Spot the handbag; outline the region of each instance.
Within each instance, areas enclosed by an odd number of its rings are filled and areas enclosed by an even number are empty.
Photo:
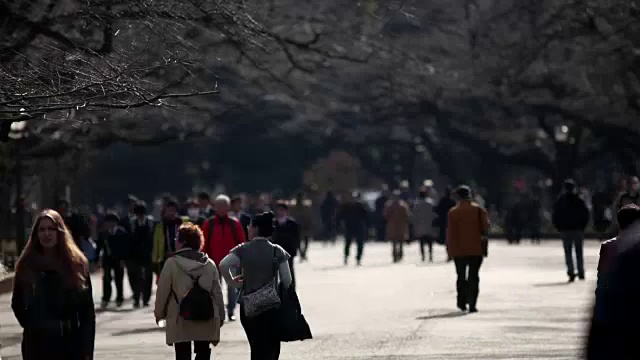
[[[278,262],[276,256],[276,249],[274,246],[273,251],[273,279],[260,288],[250,293],[242,295],[244,313],[246,317],[255,317],[269,310],[280,307],[281,301],[277,288],[277,280]]]
[[[482,251],[483,257],[488,257],[488,234],[485,233],[482,229],[482,209],[478,207],[478,217],[480,228],[481,241]]]

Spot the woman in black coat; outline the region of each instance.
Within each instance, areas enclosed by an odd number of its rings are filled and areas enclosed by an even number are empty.
[[[60,214],[52,210],[44,210],[35,222],[29,241],[17,264],[12,301],[12,308],[15,316],[23,329],[22,356],[24,360],[62,359],[67,360],[87,360],[93,358],[95,334],[95,315],[88,261],[75,243]]]

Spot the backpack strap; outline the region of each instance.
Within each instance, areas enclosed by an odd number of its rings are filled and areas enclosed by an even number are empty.
[[[228,221],[232,235],[234,239],[234,243],[236,246],[240,244],[238,240],[238,236],[237,231],[235,224],[235,221],[230,217],[228,217]]]
[[[204,249],[203,249],[205,254],[207,254],[209,250],[211,241],[213,234],[215,221],[215,217],[213,216],[207,220],[209,225],[208,229],[208,233],[206,238],[205,240]]]

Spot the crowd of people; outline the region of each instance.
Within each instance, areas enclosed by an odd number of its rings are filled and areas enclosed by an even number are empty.
[[[219,195],[212,201],[208,193],[200,193],[196,202],[184,206],[168,195],[163,198],[158,219],[152,216],[145,203],[132,196],[126,214],[108,211],[90,221],[69,209],[69,204],[63,200],[57,210],[45,210],[36,218],[28,243],[17,264],[12,307],[23,330],[23,359],[41,359],[45,350],[49,357],[75,360],[92,358],[95,337],[95,312],[92,295],[91,272],[102,269],[102,295],[100,307],[106,310],[114,301],[116,309],[124,305],[124,273],[132,290],[133,308],[150,306],[153,284],[157,284],[154,313],[157,322],[166,321],[166,343],[174,346],[177,360],[190,359],[193,352],[198,360],[210,359],[210,344],[217,345],[223,323],[236,320],[236,304],[240,304],[240,321],[247,335],[253,359],[278,359],[281,342],[312,338],[296,296],[295,258],[305,261],[309,259],[310,220],[308,201],[301,195],[294,202],[283,200],[274,203],[271,210],[266,203],[245,205],[242,197]],[[456,264],[456,305],[462,311],[477,312],[480,271],[484,257],[488,256],[488,237],[492,218],[471,187],[464,185],[449,189],[436,201],[434,188],[422,187],[415,199],[406,199],[401,192],[385,193],[376,200],[373,211],[357,194],[346,194],[339,199],[329,192],[320,208],[324,231],[320,237],[328,244],[334,242],[338,228],[344,233],[344,264],[348,266],[354,241],[356,246],[356,264],[361,265],[370,229],[391,244],[391,259],[394,264],[403,260],[405,243],[412,238],[419,241],[422,261],[433,261],[434,242],[446,246],[448,260]],[[631,303],[618,297],[624,293],[635,299],[640,293],[631,285],[626,266],[632,271],[640,218],[639,196],[640,180],[631,177],[629,188],[619,195],[616,205],[618,238],[604,243],[601,252],[593,333],[601,337],[603,329],[628,321],[611,307]],[[562,238],[569,282],[585,279],[583,247],[585,229],[590,220],[590,210],[573,180],[567,180],[553,207],[552,221]],[[286,335],[282,332],[282,318],[287,318]],[[227,294],[225,307],[222,285],[223,279]]]

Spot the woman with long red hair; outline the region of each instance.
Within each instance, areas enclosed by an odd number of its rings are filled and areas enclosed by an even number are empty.
[[[95,333],[95,315],[88,261],[74,241],[60,214],[53,210],[44,210],[35,221],[29,240],[17,263],[12,300],[12,308],[15,316],[23,329],[22,354],[24,360],[62,359],[67,360],[85,360],[93,358]]]

